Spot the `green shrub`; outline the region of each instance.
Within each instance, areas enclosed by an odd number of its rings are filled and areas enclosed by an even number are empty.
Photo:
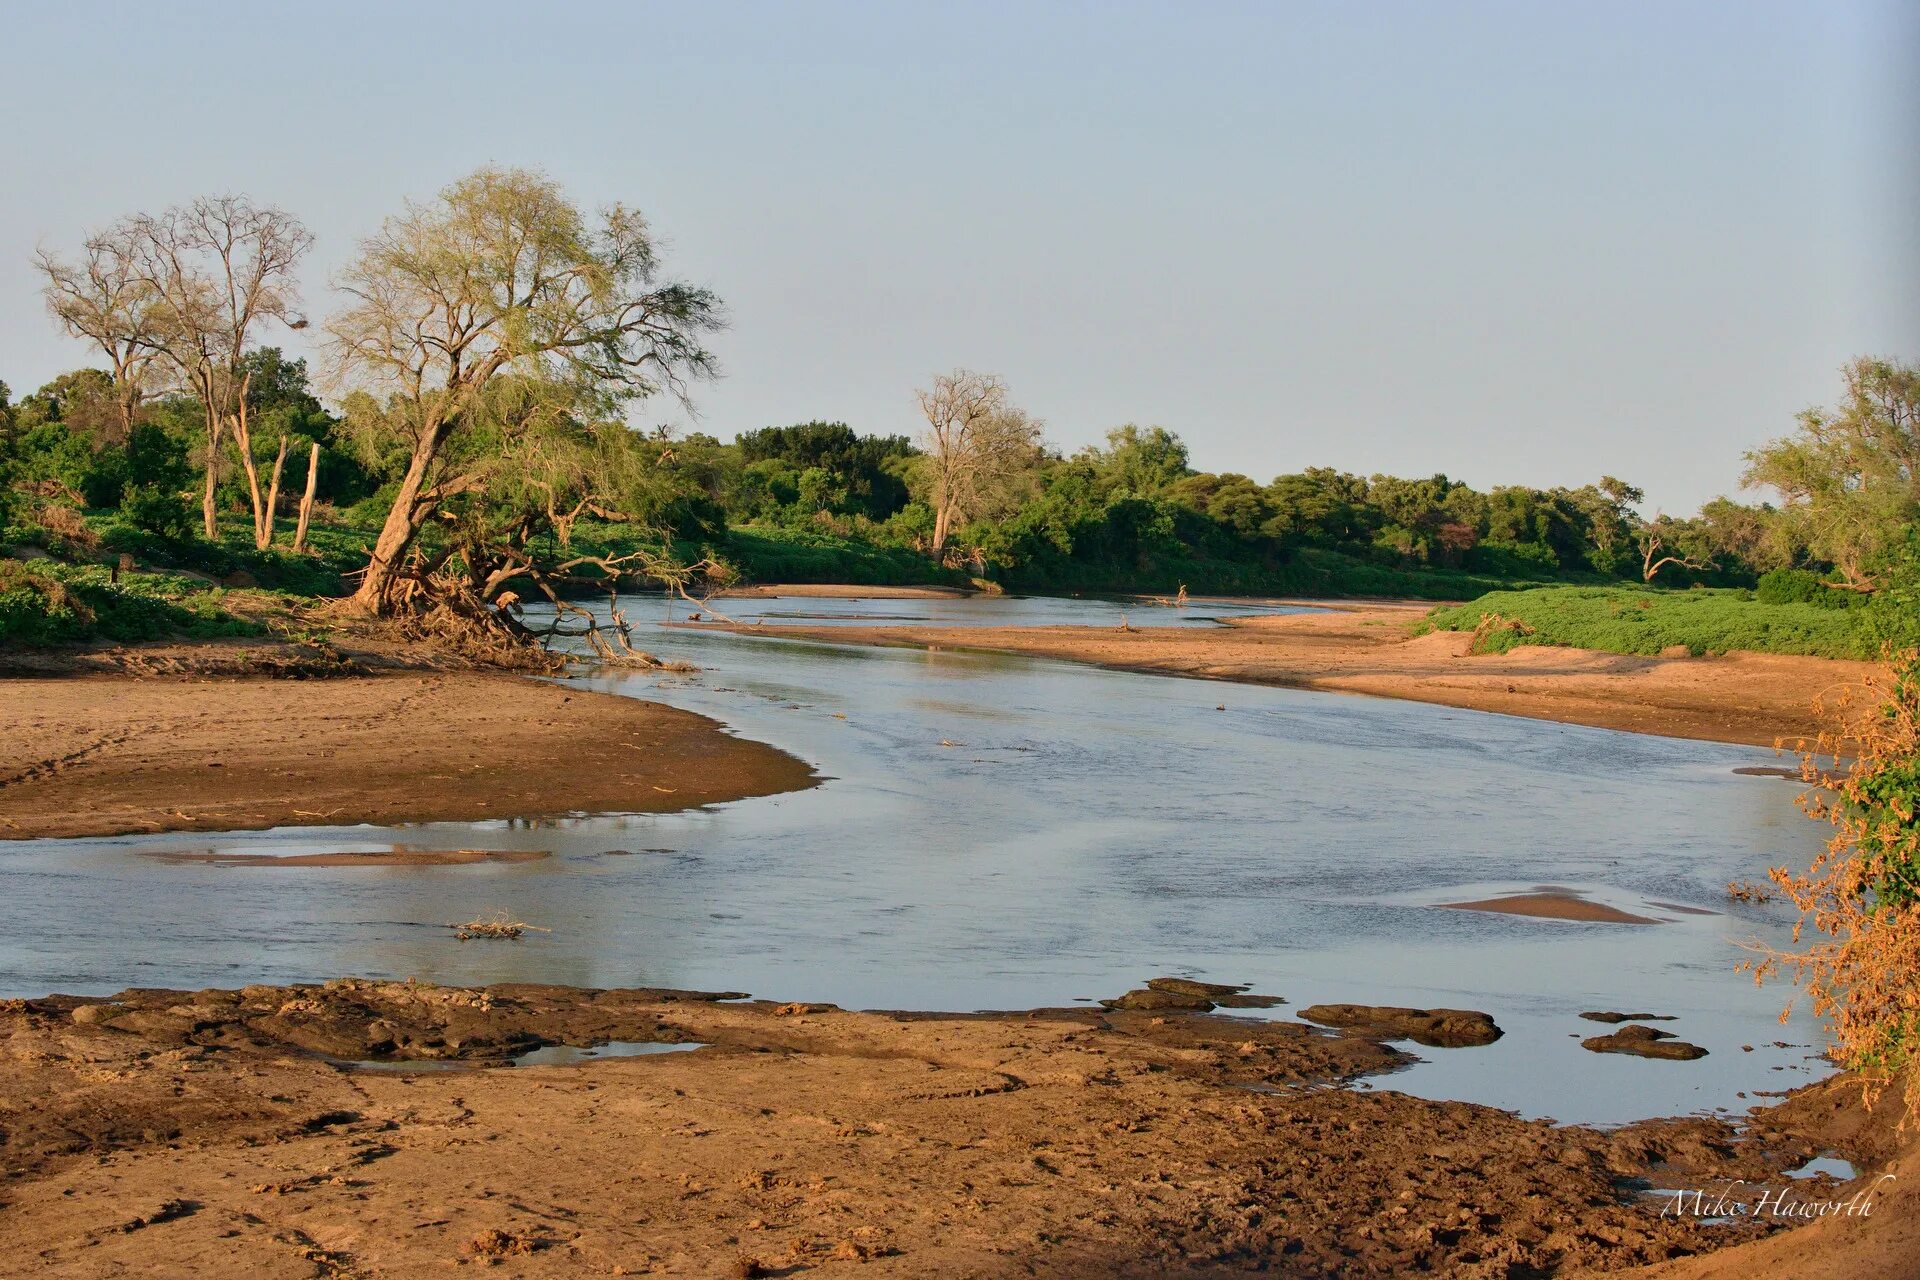
[[[1504,652],[1520,645],[1559,645],[1628,654],[1655,655],[1679,646],[1696,655],[1744,650],[1841,658],[1871,658],[1879,648],[1856,622],[1860,614],[1807,603],[1769,604],[1738,590],[1708,589],[1669,591],[1565,586],[1490,592],[1469,604],[1434,610],[1427,621],[1436,629],[1480,633],[1475,644],[1480,652]]]
[[[1841,609],[1862,607],[1868,599],[1863,593],[1836,589],[1827,586],[1821,575],[1805,569],[1778,568],[1770,571],[1760,577],[1754,591],[1755,598],[1765,604],[1811,604],[1826,608]]]
[[[197,590],[198,584],[175,575],[127,574],[116,583],[107,569],[98,566],[74,567],[45,561],[30,563],[0,559],[0,646],[35,647],[102,639],[123,643],[176,638],[200,639],[261,634],[261,628],[220,608],[216,594]]]

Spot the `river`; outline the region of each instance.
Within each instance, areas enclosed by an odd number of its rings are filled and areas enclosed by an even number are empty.
[[[668,815],[0,843],[0,995],[317,980],[349,973],[469,984],[508,980],[717,988],[886,1009],[1026,1008],[1114,995],[1160,973],[1245,983],[1288,1000],[1272,1017],[1321,1001],[1475,1008],[1491,1012],[1507,1034],[1486,1048],[1418,1051],[1424,1062],[1369,1086],[1481,1102],[1570,1122],[1607,1123],[1744,1105],[1827,1072],[1810,1020],[1775,1021],[1787,991],[1736,974],[1744,942],[1786,943],[1792,915],[1778,904],[1732,903],[1724,887],[1782,861],[1805,865],[1824,835],[1795,809],[1793,785],[1732,770],[1777,760],[1751,748],[1657,738],[1395,701],[1144,675],[992,654],[850,647],[656,626],[688,606],[632,605],[646,648],[699,665],[696,674],[604,674],[583,683],[704,713],[810,761],[827,780],[805,792]],[[1081,622],[1198,625],[1236,609],[1202,603],[1183,611],[1095,601],[723,600],[730,617]],[[555,856],[536,862],[382,868],[222,866],[145,857],[165,850],[282,854],[391,847],[541,849]],[[1663,923],[1638,927],[1434,909],[1436,904],[1541,887],[1560,885]],[[1608,1030],[1576,1016],[1585,1009],[1674,1014],[1663,1026],[1711,1051],[1692,1063],[1585,1052],[1578,1039]],[[498,911],[550,930],[512,943],[459,943],[445,925]]]

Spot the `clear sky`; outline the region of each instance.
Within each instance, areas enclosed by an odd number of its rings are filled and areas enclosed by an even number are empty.
[[[582,201],[636,203],[667,240],[670,267],[722,294],[733,320],[718,346],[727,376],[699,393],[702,428],[717,433],[823,417],[867,431],[913,431],[913,387],[955,364],[997,372],[1068,448],[1129,420],[1177,430],[1200,467],[1269,477],[1309,465],[1547,486],[1621,475],[1675,513],[1736,486],[1741,451],[1789,428],[1796,410],[1834,397],[1837,366],[1855,352],[1920,358],[1920,4],[1842,2],[1075,4],[128,4],[0,2],[0,374],[19,395],[87,357],[45,317],[27,259],[38,243],[70,250],[88,227],[209,192],[242,191],[300,214],[319,238],[306,275],[310,311],[327,311],[326,278],[385,214],[485,162],[544,167]],[[678,418],[664,403],[641,410],[645,422]]]

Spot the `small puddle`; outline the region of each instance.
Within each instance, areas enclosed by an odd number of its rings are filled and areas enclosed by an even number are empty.
[[[372,1059],[356,1060],[320,1055],[327,1062],[343,1069],[397,1073],[477,1070],[510,1066],[545,1066],[570,1065],[607,1058],[633,1057],[693,1050],[706,1047],[705,1042],[639,1042],[613,1041],[591,1046],[546,1045],[514,1055],[503,1061],[499,1059]]]
[[[700,1042],[634,1042],[612,1041],[595,1046],[547,1045],[515,1056],[510,1060],[514,1066],[542,1066],[569,1065],[606,1058],[631,1057],[696,1050],[707,1046]]]
[[[1812,1159],[1796,1169],[1786,1171],[1786,1176],[1797,1179],[1807,1179],[1824,1175],[1843,1182],[1852,1180],[1858,1176],[1858,1170],[1850,1161],[1829,1154]]]

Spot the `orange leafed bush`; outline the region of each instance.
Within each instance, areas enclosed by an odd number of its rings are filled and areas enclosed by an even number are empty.
[[[1801,747],[1803,779],[1814,785],[1800,800],[1807,814],[1834,826],[1834,837],[1806,873],[1775,867],[1770,877],[1803,913],[1793,935],[1797,944],[1809,930],[1814,938],[1803,951],[1770,953],[1746,966],[1761,981],[1784,970],[1807,990],[1816,1014],[1832,1022],[1840,1065],[1860,1073],[1870,1100],[1889,1085],[1902,1089],[1911,1119],[1920,1113],[1920,815],[1920,656],[1910,652],[1895,658],[1886,674],[1839,701],[1838,728]]]

